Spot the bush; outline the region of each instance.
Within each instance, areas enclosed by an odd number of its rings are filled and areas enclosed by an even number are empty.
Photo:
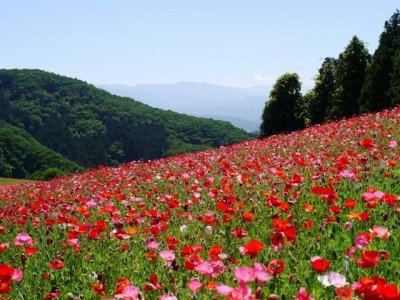
[[[32,174],[31,179],[38,180],[50,180],[54,178],[64,176],[65,174],[63,171],[57,168],[53,167],[54,168],[48,168],[43,171],[37,171]]]

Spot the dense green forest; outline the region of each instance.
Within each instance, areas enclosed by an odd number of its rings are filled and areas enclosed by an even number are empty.
[[[355,35],[338,58],[329,57],[325,58],[315,78],[315,87],[304,95],[301,94],[301,83],[299,77],[296,73],[287,73],[278,78],[273,88],[263,111],[262,122],[260,127],[261,135],[264,137],[279,133],[302,129],[307,126],[318,124],[326,121],[349,117],[363,113],[380,111],[386,108],[391,108],[400,104],[400,11],[396,10],[389,20],[384,23],[384,30],[379,37],[379,45],[373,55],[369,54],[363,42]]]
[[[84,170],[79,165],[65,158],[61,155],[42,145],[34,138],[23,129],[11,125],[1,120],[0,121],[0,172],[1,176],[6,177],[22,178],[31,177],[37,179],[41,179],[44,175],[45,171],[51,168],[57,167],[61,172],[69,173]]]
[[[101,164],[114,165],[134,160],[146,160],[228,144],[251,138],[248,133],[226,122],[194,117],[153,108],[130,98],[116,96],[79,80],[57,75],[39,70],[4,70],[0,71],[0,119],[27,132],[43,145],[84,167],[96,167]],[[26,177],[35,169],[29,168],[11,176]],[[4,164],[15,166],[16,162],[7,161],[7,156]],[[0,176],[5,176],[9,173],[2,173],[0,166]],[[54,167],[60,167],[60,163],[55,163]],[[13,133],[8,131],[8,136]]]

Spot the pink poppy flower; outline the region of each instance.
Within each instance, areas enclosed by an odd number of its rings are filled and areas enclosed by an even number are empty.
[[[231,291],[229,299],[234,300],[247,300],[254,299],[252,294],[251,293],[251,288],[245,284],[242,283],[238,286],[240,287],[235,288]]]
[[[147,243],[147,247],[152,250],[157,250],[159,245],[159,243],[155,241],[151,241]]]
[[[176,296],[172,293],[168,293],[170,294],[160,296],[159,299],[160,300],[177,300]]]
[[[175,255],[173,251],[169,250],[162,250],[161,252],[160,250],[159,256],[160,254],[161,258],[167,261],[173,261],[175,259]]]
[[[254,261],[253,267],[257,281],[259,285],[263,285],[266,282],[270,280],[271,276],[271,274],[270,274],[265,266],[259,263],[255,262]]]
[[[343,170],[340,172],[340,176],[347,178],[350,178],[351,179],[355,177],[355,176],[354,172],[353,172],[349,170]]]
[[[248,283],[254,281],[256,278],[256,274],[253,268],[247,267],[240,267],[242,268],[237,268],[234,270],[234,274],[236,278],[236,280],[240,283]]]
[[[360,249],[367,247],[369,243],[368,239],[363,235],[358,235],[356,238],[355,243],[356,247]]]
[[[16,247],[20,247],[26,244],[30,246],[33,246],[33,241],[31,237],[31,236],[26,233],[22,232],[23,233],[19,233],[14,240],[14,244]]]
[[[194,293],[199,290],[202,286],[202,283],[197,279],[194,279],[190,280],[187,284],[187,285],[192,292]]]
[[[219,283],[216,287],[216,289],[219,295],[224,296],[228,296],[232,292],[233,288],[226,285],[220,284]]]
[[[17,282],[21,281],[23,276],[23,272],[19,269],[15,269],[15,267],[12,275],[12,280],[16,282]]]
[[[339,273],[335,272],[329,272],[327,275],[319,276],[317,278],[325,287],[332,286],[337,287],[335,288],[340,288],[348,284],[348,283],[345,276]]]
[[[297,295],[295,299],[293,300],[315,300],[314,298],[310,297],[307,293],[306,289],[302,287],[299,290]]]
[[[381,201],[382,201],[382,199],[385,195],[385,193],[381,191],[376,191],[373,193],[375,198]]]
[[[389,238],[390,234],[390,233],[387,228],[381,227],[377,225],[374,225],[371,231],[371,228],[370,231],[373,235],[374,236],[376,236],[386,241]]]
[[[206,276],[215,278],[216,277],[221,273],[225,271],[225,267],[222,262],[218,261],[214,261],[210,262],[206,261],[195,267],[195,270],[202,274]]]
[[[142,299],[138,297],[140,293],[139,289],[131,285],[129,285],[122,290],[122,293],[115,295],[115,297],[119,299],[130,300],[135,300]]]
[[[373,193],[369,192],[366,192],[362,194],[362,198],[366,201],[371,201],[375,199],[375,197]]]

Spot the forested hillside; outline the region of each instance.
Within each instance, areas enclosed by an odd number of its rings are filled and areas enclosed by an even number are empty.
[[[113,164],[142,159],[146,160],[184,152],[194,151],[236,142],[249,138],[248,134],[226,122],[194,117],[153,108],[129,98],[116,96],[79,80],[57,75],[39,70],[0,70],[0,119],[14,126],[24,129],[42,144],[84,167],[95,167],[101,164]]]
[[[59,154],[42,145],[24,130],[6,123],[6,122],[0,120],[0,177],[11,177],[18,178],[31,177],[39,179],[43,176],[44,172],[50,168],[56,167],[61,171],[67,173],[84,170],[79,165],[65,158]]]

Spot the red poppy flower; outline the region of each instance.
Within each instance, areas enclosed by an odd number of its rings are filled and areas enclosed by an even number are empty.
[[[221,253],[223,248],[222,246],[218,245],[214,246],[209,250],[209,255],[217,255]]]
[[[64,266],[64,262],[58,259],[57,259],[53,261],[50,261],[49,264],[50,268],[55,269],[53,270],[58,270],[63,268]]]
[[[337,297],[338,300],[353,300],[353,299],[352,295],[353,291],[351,288],[347,287],[343,287],[341,288],[337,288],[335,289],[335,293]]]
[[[6,264],[0,264],[0,281],[3,282],[7,282],[11,280],[14,272],[14,268],[11,267]]]
[[[213,281],[208,281],[210,282],[207,282],[204,286],[206,289],[211,290],[215,290],[217,286],[217,282]]]
[[[278,250],[282,248],[285,243],[284,235],[282,233],[278,232],[279,233],[273,233],[271,236],[271,243],[274,249],[274,250]]]
[[[369,214],[367,212],[363,212],[359,214],[360,219],[363,221],[367,221],[371,218]]]
[[[314,207],[310,204],[306,203],[303,205],[303,210],[306,212],[312,212],[314,211]]]
[[[254,219],[254,215],[252,213],[248,212],[245,212],[241,215],[243,216],[243,220],[246,222],[252,222]]]
[[[350,208],[354,208],[356,205],[356,200],[352,199],[347,199],[349,200],[346,200],[343,204],[345,207]]]
[[[146,291],[160,290],[164,287],[158,282],[158,278],[157,274],[153,273],[151,275],[150,273],[149,282],[147,283],[145,283],[144,288]]]
[[[378,266],[381,264],[377,261],[380,257],[381,259],[381,254],[379,252],[372,250],[368,250],[363,252],[362,251],[362,256],[360,260],[357,261],[357,264],[363,268],[371,268],[377,266]]]
[[[196,253],[193,254],[188,257],[185,257],[185,263],[184,265],[185,269],[190,270],[194,270],[194,268],[200,264],[203,261],[201,257]]]
[[[132,285],[130,281],[128,279],[121,277],[117,279],[117,287],[114,293],[114,295],[122,294],[124,289],[125,288]]]
[[[12,292],[11,291],[11,280],[7,281],[0,281],[0,294],[4,294]]]
[[[180,204],[180,202],[176,200],[172,199],[167,202],[167,203],[169,207],[173,209],[179,206]]]
[[[255,258],[260,251],[264,248],[264,244],[258,240],[252,240],[244,245],[245,253],[253,258]]]
[[[100,220],[95,222],[95,227],[98,232],[105,232],[107,228],[107,225],[105,221],[104,220]]]
[[[339,214],[341,211],[340,207],[335,205],[330,207],[330,211],[335,214]]]
[[[363,148],[368,149],[372,148],[374,145],[374,140],[370,139],[364,139],[360,141],[359,140],[358,145],[361,146]]]
[[[278,274],[283,272],[285,267],[283,261],[278,259],[279,260],[275,260],[271,261],[267,268],[268,272],[274,276],[276,276]]]
[[[98,295],[102,296],[106,296],[104,289],[105,289],[104,285],[99,283],[97,283],[92,285],[91,290],[98,294]]]
[[[178,248],[179,239],[176,237],[172,236],[168,236],[165,241],[168,246],[168,249],[171,250],[177,250]]]
[[[309,230],[312,228],[313,224],[314,224],[312,220],[307,219],[307,220],[304,221],[302,225],[302,229]]]
[[[396,285],[392,284],[388,284],[385,279],[375,276],[370,277],[372,278],[367,278],[363,277],[359,280],[359,284],[355,286],[354,291],[359,298],[368,299],[379,299],[386,300],[395,299],[399,299],[400,294]]]
[[[235,238],[242,238],[247,236],[247,232],[241,228],[240,227],[236,227],[236,228],[232,233],[231,231],[231,236]]]
[[[37,251],[37,249],[29,247],[26,247],[24,250],[25,254],[29,255],[30,256],[34,255]]]
[[[328,270],[330,265],[330,261],[328,260],[326,260],[318,256],[311,258],[311,264],[315,271],[320,273]]]
[[[149,252],[147,253],[146,253],[145,257],[151,259],[154,264],[157,260],[157,255],[153,252]]]

